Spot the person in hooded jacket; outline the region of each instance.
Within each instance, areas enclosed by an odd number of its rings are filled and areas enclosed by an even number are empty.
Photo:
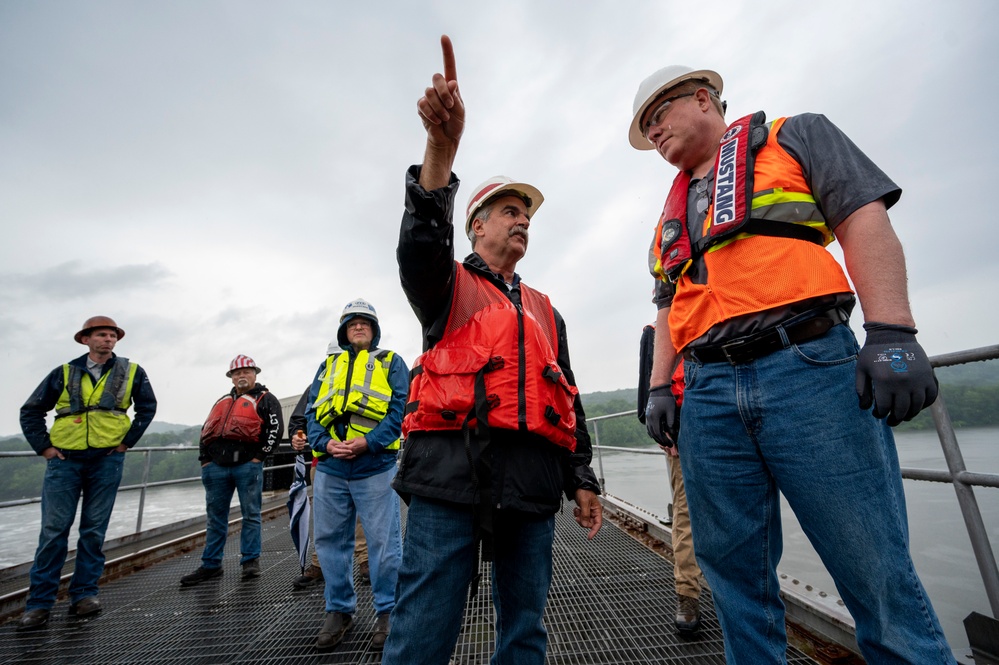
[[[348,303],[341,316],[336,338],[342,351],[328,355],[318,369],[309,394],[306,416],[308,444],[320,454],[313,491],[315,547],[325,580],[325,617],[315,645],[320,651],[337,646],[351,625],[356,605],[353,577],[356,520],[359,516],[368,544],[368,559],[375,615],[371,649],[380,650],[388,637],[402,550],[399,499],[392,489],[408,387],[408,366],[398,354],[378,347],[381,335],[376,309],[362,298]]]

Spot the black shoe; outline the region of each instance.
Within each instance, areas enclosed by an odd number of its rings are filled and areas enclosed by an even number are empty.
[[[181,578],[180,582],[182,586],[193,586],[203,582],[223,575],[223,568],[206,568],[202,566],[195,571]]]
[[[387,640],[390,630],[390,613],[378,614],[375,621],[371,643],[371,649],[375,651],[382,651]]]
[[[242,564],[242,572],[241,576],[243,580],[259,577],[261,573],[259,559],[253,559]]]
[[[101,604],[97,596],[91,596],[82,599],[72,604],[69,609],[70,616],[85,617],[95,615],[102,610]]]
[[[334,647],[341,642],[345,634],[352,623],[352,615],[336,612],[328,612],[326,614],[323,626],[318,636],[316,646],[317,650],[326,650]]]
[[[308,588],[324,580],[323,574],[320,567],[311,564],[305,569],[304,574],[293,581],[293,587],[297,590]]]
[[[678,595],[678,605],[675,620],[675,626],[678,633],[682,636],[688,636],[693,634],[700,626],[699,600],[693,597]]]
[[[48,623],[50,610],[39,608],[25,611],[18,623],[18,630],[29,630],[43,627]]]

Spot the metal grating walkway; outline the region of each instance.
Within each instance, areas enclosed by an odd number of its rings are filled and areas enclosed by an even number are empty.
[[[54,609],[48,627],[36,632],[17,632],[13,620],[0,628],[0,662],[23,664],[181,664],[204,665],[224,663],[378,663],[381,655],[367,650],[374,619],[370,586],[358,584],[358,609],[353,626],[335,651],[319,653],[313,648],[323,615],[322,587],[293,592],[290,581],[298,574],[297,558],[283,517],[263,523],[262,577],[244,582],[239,579],[238,536],[229,535],[226,552],[226,575],[193,588],[180,588],[179,578],[199,566],[200,548],[101,586],[103,613],[92,620],[67,617],[67,603],[61,600]],[[672,565],[608,521],[596,539],[588,543],[567,508],[556,517],[554,579],[546,615],[549,638],[547,662],[553,664],[724,663],[722,637],[708,592],[702,598],[703,626],[695,640],[679,640],[672,631],[674,604]],[[487,567],[484,563],[483,588],[466,610],[465,623],[452,661],[455,665],[487,664],[492,651],[494,628]],[[788,663],[815,662],[792,648],[788,650]]]

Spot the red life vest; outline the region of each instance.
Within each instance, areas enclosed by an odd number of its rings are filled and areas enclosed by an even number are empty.
[[[262,420],[257,412],[257,404],[259,400],[268,391],[264,391],[256,395],[244,394],[234,398],[231,393],[224,396],[215,403],[202,429],[202,444],[207,445],[217,440],[223,439],[248,443],[258,443],[262,424]]]
[[[557,445],[574,450],[576,421],[573,403],[578,390],[567,382],[557,362],[558,344],[554,311],[547,296],[520,283],[521,307],[517,306],[487,278],[457,265],[451,310],[442,340],[415,361],[403,426],[403,435],[421,431],[457,430],[481,424],[494,428],[534,433]],[[484,414],[485,423],[477,423],[478,417]]]

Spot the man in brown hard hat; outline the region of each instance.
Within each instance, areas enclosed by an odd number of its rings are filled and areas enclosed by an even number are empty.
[[[115,345],[126,333],[108,316],[95,316],[87,320],[73,338],[90,349],[88,353],[53,370],[21,407],[20,422],[25,437],[36,453],[48,459],[42,487],[41,532],[30,575],[30,588],[25,610],[18,627],[24,630],[46,625],[58,592],[61,572],[67,557],[69,532],[82,496],[82,507],[74,570],[69,586],[70,615],[81,617],[94,615],[101,611],[97,585],[104,567],[103,545],[122,474],[125,450],[135,445],[153,419],[158,405],[145,371],[136,364],[113,353]],[[54,408],[56,415],[51,431],[46,428],[45,415]],[[126,414],[130,406],[134,406],[134,421]]]

